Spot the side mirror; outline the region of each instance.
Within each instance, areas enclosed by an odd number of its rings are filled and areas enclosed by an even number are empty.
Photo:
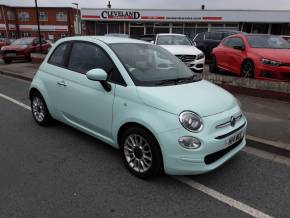
[[[98,68],[90,70],[86,73],[86,77],[90,80],[97,81],[106,81],[108,76],[106,72],[102,69]]]
[[[242,50],[240,51],[245,50],[244,46],[233,46],[233,48],[237,50]]]

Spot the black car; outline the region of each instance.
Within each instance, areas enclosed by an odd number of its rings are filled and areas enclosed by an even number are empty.
[[[229,31],[223,30],[225,31],[218,31],[206,32],[198,33],[193,40],[193,41],[196,45],[196,47],[202,51],[203,51],[207,60],[208,58],[209,60],[212,49],[218,46],[219,44],[224,38],[229,36],[232,35],[240,33],[240,31]]]

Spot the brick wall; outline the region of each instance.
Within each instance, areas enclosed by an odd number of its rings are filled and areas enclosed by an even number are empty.
[[[9,38],[16,38],[24,36],[38,36],[37,25],[37,20],[36,11],[34,7],[13,7],[2,5],[0,5],[0,35],[6,37],[7,33]],[[63,7],[59,8],[45,7],[39,7],[39,12],[44,12],[47,16],[47,20],[40,21],[41,31],[42,36],[47,40],[49,35],[54,36],[54,39],[60,38],[63,36],[70,36],[74,35],[75,31],[74,23],[77,12],[76,8]],[[67,20],[57,20],[57,13],[63,13]],[[13,13],[16,20],[9,20],[7,13]],[[7,31],[2,27],[7,26]],[[13,25],[16,28],[12,29]]]

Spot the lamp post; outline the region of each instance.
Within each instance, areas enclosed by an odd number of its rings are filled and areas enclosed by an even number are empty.
[[[71,3],[76,6],[77,10],[76,16],[77,28],[77,34],[80,35],[79,20],[79,12],[78,5],[80,4],[73,2],[75,3]]]
[[[38,9],[37,0],[35,0],[36,15],[37,21],[38,30],[38,34],[40,46],[40,52],[42,55],[42,46],[41,35],[40,30],[39,17],[39,13]]]

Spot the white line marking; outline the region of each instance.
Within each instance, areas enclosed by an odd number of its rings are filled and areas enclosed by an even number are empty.
[[[290,147],[290,144],[284,143],[285,142],[280,142],[264,139],[253,136],[247,134],[246,138],[250,140],[259,142],[270,145],[276,147],[284,149]]]
[[[254,208],[249,206],[223,194],[203,185],[189,178],[185,177],[180,177],[174,176],[173,178],[181,182],[210,196],[226,204],[254,217],[259,218],[273,218],[273,217],[262,212]]]
[[[0,97],[7,100],[20,106],[23,108],[28,109],[26,110],[31,110],[31,108],[25,104],[10,97],[0,93]]]
[[[178,180],[178,181],[187,185],[204,193],[226,204],[252,216],[258,218],[273,218],[273,217],[262,212],[254,208],[240,202],[223,194],[203,185],[193,180],[186,177],[176,177],[175,175],[174,179]],[[28,106],[10,97],[0,93],[0,97],[1,97],[24,108],[28,110],[32,109]]]

